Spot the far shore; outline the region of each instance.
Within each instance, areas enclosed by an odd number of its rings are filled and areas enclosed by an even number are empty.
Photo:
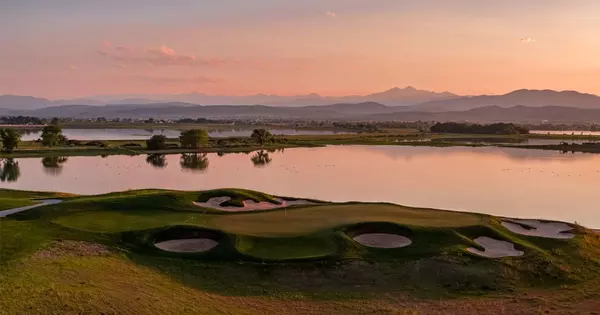
[[[259,150],[270,150],[303,147],[314,147],[330,145],[386,145],[440,147],[497,147],[539,150],[548,150],[564,152],[600,153],[600,144],[585,144],[569,143],[569,140],[576,141],[600,141],[600,136],[575,136],[539,134],[534,134],[514,136],[510,135],[433,134],[425,133],[418,133],[405,130],[401,132],[390,132],[347,134],[305,135],[275,136],[273,141],[260,145],[248,137],[211,138],[207,144],[200,148],[194,149],[179,147],[179,142],[177,138],[170,138],[167,143],[170,147],[163,150],[147,150],[145,140],[117,140],[95,141],[78,140],[78,144],[67,146],[46,147],[35,141],[23,141],[13,153],[0,153],[0,157],[7,158],[57,156],[91,156],[114,155],[161,154],[196,153],[241,152],[249,152]],[[562,144],[551,144],[531,145],[518,143],[530,139],[541,139],[564,140]]]

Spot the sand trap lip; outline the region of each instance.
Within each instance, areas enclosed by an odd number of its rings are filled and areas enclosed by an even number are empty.
[[[399,248],[407,246],[413,242],[408,238],[397,234],[381,233],[365,233],[353,237],[353,240],[365,246],[379,248]]]
[[[221,206],[223,203],[231,200],[231,197],[224,196],[222,197],[214,197],[205,202],[194,202],[194,205],[202,207],[210,208],[224,211],[235,212],[276,209],[279,208],[283,208],[295,205],[308,205],[316,203],[305,200],[285,200],[281,198],[276,198],[274,199],[282,204],[277,204],[265,201],[259,202],[249,199],[243,201],[244,207],[228,206]]]
[[[43,200],[39,200],[42,201],[38,204],[22,207],[16,208],[0,211],[0,217],[4,217],[12,214],[24,211],[43,206],[48,205],[57,204],[61,202],[62,202],[62,200],[56,199],[47,199]]]
[[[575,235],[571,233],[564,233],[573,229],[574,228],[565,223],[557,222],[550,222],[546,223],[538,220],[526,220],[510,219],[501,222],[501,224],[510,231],[514,233],[529,236],[559,239],[569,239],[574,237]],[[522,226],[523,225],[530,227],[532,229],[527,229]]]
[[[484,251],[478,249],[473,247],[467,248],[467,251],[477,255],[489,258],[515,257],[522,256],[524,252],[515,249],[514,244],[506,241],[497,240],[492,238],[486,237],[479,237],[475,239],[474,238],[474,242],[483,247]]]
[[[165,251],[181,253],[196,253],[207,252],[215,247],[220,244],[213,239],[205,238],[195,238],[193,239],[178,239],[165,241],[153,244],[158,248]]]

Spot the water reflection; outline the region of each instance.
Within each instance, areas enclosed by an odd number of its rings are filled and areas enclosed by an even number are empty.
[[[156,188],[183,190],[199,190],[232,187],[252,189],[273,194],[338,201],[354,201],[392,202],[404,205],[481,212],[514,217],[544,218],[578,222],[587,226],[600,228],[600,213],[598,209],[598,184],[600,180],[600,154],[564,154],[552,151],[484,147],[480,148],[458,147],[447,148],[391,146],[330,146],[326,147],[285,149],[285,155],[278,151],[255,151],[248,154],[224,154],[221,158],[214,154],[171,154],[164,157],[167,166],[159,169],[147,161],[148,155],[129,156],[112,154],[104,159],[96,156],[69,157],[68,163],[63,163],[60,176],[50,176],[39,166],[41,158],[17,158],[1,165],[0,188],[42,191],[57,191],[84,194],[94,194],[133,189]],[[265,159],[265,153],[271,160],[265,168]],[[24,172],[14,171],[18,165]],[[260,163],[256,167],[252,158]]]
[[[263,150],[261,150],[252,155],[251,160],[254,166],[257,167],[264,167],[268,165],[272,160],[272,158],[270,158],[269,153]]]
[[[20,170],[19,163],[12,158],[7,158],[3,159],[0,159],[1,168],[0,169],[0,182],[16,182],[21,175]]]
[[[68,139],[79,140],[144,140],[149,138],[154,135],[164,135],[169,138],[176,138],[180,136],[181,130],[171,129],[118,129],[114,128],[94,129],[82,129],[64,128],[63,133]],[[232,129],[208,129],[210,137],[224,138],[231,137],[249,137],[253,129],[230,128]],[[321,130],[307,130],[285,129],[270,129],[271,133],[275,135],[313,135],[346,133],[350,132],[344,132]],[[38,139],[41,135],[41,131],[39,130],[28,130],[23,132],[22,141],[30,141]]]
[[[180,158],[180,163],[181,167],[185,170],[196,171],[205,171],[209,165],[209,161],[206,153],[183,153]]]
[[[156,168],[163,168],[167,166],[166,156],[163,154],[148,154],[146,158],[146,162]]]
[[[55,176],[60,175],[62,172],[63,164],[67,162],[69,158],[65,157],[44,157],[41,161],[42,164],[44,169],[44,172],[50,175]]]

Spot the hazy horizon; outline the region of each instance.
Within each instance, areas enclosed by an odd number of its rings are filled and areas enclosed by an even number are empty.
[[[67,0],[46,1],[30,0],[0,4],[0,40],[5,48],[0,51],[0,94],[29,95],[54,99],[65,99],[108,94],[181,94],[195,92],[208,94],[241,96],[254,94],[301,95],[316,93],[329,96],[364,95],[397,87],[411,86],[438,92],[447,91],[461,95],[502,94],[522,88],[535,89],[570,90],[600,94],[600,38],[594,32],[600,28],[600,2],[589,0],[568,1],[546,0],[487,2],[469,0],[451,1],[383,0],[371,2],[352,0],[342,2],[309,0],[293,3],[264,0],[252,1],[230,0],[215,2],[185,0],[169,1],[148,0],[86,2]]]

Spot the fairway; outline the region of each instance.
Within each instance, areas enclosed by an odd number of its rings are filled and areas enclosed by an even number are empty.
[[[194,225],[221,230],[229,233],[258,236],[290,236],[308,234],[328,229],[368,221],[376,222],[381,221],[415,226],[434,227],[457,227],[475,225],[481,222],[482,217],[476,214],[463,213],[428,209],[411,208],[386,204],[348,204],[334,205],[324,204],[252,213],[244,213],[223,215],[199,210],[192,212],[143,211],[134,209],[123,211],[93,211],[79,212],[59,217],[52,221],[64,226],[87,231],[100,232],[120,232],[132,230],[142,230],[171,225]]]

